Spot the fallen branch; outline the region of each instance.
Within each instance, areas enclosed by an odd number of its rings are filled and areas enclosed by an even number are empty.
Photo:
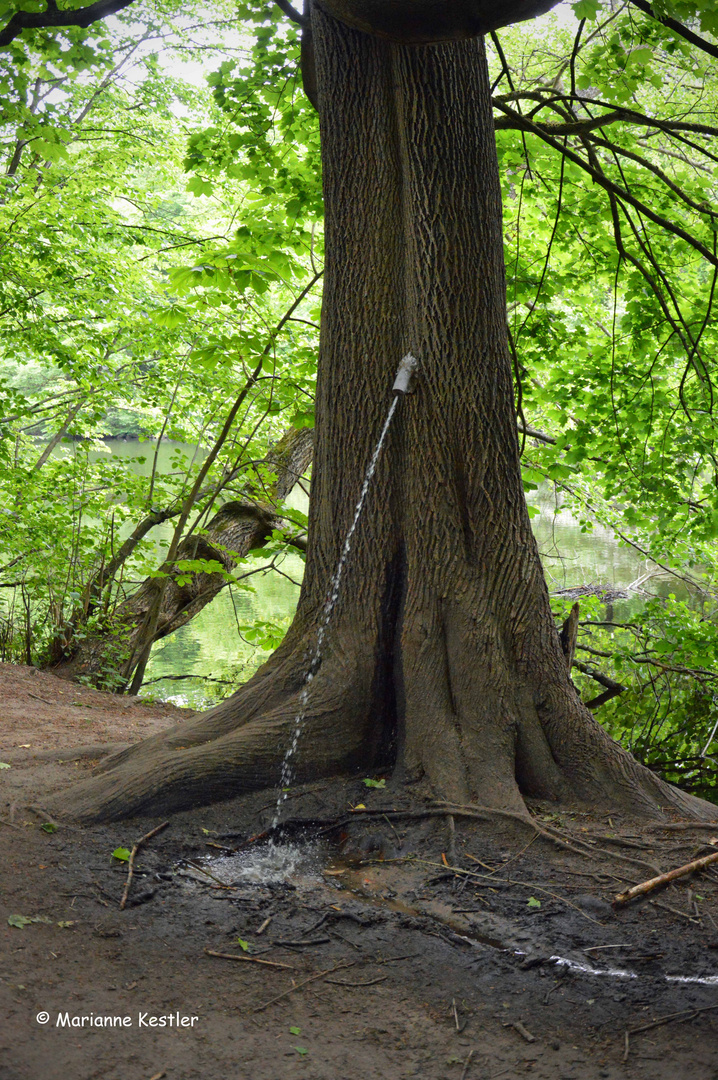
[[[700,858],[680,867],[643,882],[615,896],[613,902],[614,907],[622,906],[639,896],[644,895],[656,889],[677,879],[688,875],[718,861],[718,850],[710,855]]]
[[[273,967],[291,970],[296,970],[296,968],[289,964],[273,961],[265,960],[245,954],[229,954],[208,949],[203,950],[206,955],[214,957],[243,962],[250,962]]]
[[[128,866],[128,875],[120,905],[120,911],[125,909],[133,877],[134,869],[134,863],[136,855],[139,850],[143,845],[169,825],[169,821],[165,821],[139,839],[134,845],[131,851]]]

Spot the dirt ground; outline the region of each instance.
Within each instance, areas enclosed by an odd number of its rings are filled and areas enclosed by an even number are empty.
[[[616,891],[716,848],[718,828],[643,827],[618,819],[532,806],[539,832],[509,818],[480,818],[445,813],[417,790],[369,789],[358,778],[292,789],[285,805],[286,834],[281,853],[268,851],[263,833],[272,820],[275,795],[267,791],[174,817],[139,851],[126,909],[119,908],[129,867],[112,856],[163,822],[155,817],[81,829],[52,816],[53,795],[89,770],[104,754],[175,722],[183,711],[87,691],[30,668],[0,665],[0,760],[11,767],[0,771],[0,939],[0,1077],[4,1080],[400,1080],[444,1080],[640,1078],[718,1080],[718,874],[709,869],[642,902],[615,911],[610,902]],[[297,861],[287,880],[270,880],[264,867],[288,856]]]

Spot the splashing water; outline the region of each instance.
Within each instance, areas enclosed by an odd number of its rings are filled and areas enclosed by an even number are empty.
[[[207,860],[215,877],[231,886],[251,885],[270,885],[284,882],[301,880],[305,884],[317,884],[320,880],[319,870],[320,856],[316,847],[287,844],[276,845],[270,842],[260,848],[242,852],[233,856]]]
[[[395,396],[388,413],[379,439],[366,472],[359,499],[356,505],[353,521],[345,539],[338,563],[329,585],[327,596],[320,620],[315,647],[309,661],[303,687],[299,695],[299,708],[294,720],[293,736],[284,758],[280,776],[280,790],[270,831],[274,833],[279,823],[283,804],[287,797],[286,789],[290,784],[292,776],[292,762],[297,750],[306,716],[311,684],[320,666],[322,659],[322,650],[328,627],[339,596],[341,581],[353,538],[387,433],[391,424],[399,398]]]

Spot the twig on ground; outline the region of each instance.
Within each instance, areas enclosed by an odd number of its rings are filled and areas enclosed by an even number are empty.
[[[185,862],[191,867],[204,875],[214,881],[224,889],[234,889],[236,886],[228,884],[214,875],[199,864],[189,859],[185,859]]]
[[[414,959],[421,955],[420,953],[416,953],[412,954],[409,954],[386,958],[387,959],[378,958],[371,960],[367,960],[366,962],[378,965],[382,965],[401,961]]]
[[[699,1014],[705,1012],[718,1009],[718,1002],[708,1006],[693,1008],[663,1016],[649,1023],[630,1030],[630,1034],[633,1035],[644,1032],[671,1022],[681,1022],[684,1020],[692,1019]],[[627,1029],[626,1034],[626,1040],[628,1040],[629,1031]]]
[[[19,829],[19,826],[9,821],[0,818],[0,824],[4,825],[12,829]]]
[[[276,939],[271,942],[271,946],[278,946],[295,948],[300,947],[309,947],[327,943],[332,939],[326,935],[311,939],[292,940],[280,939]]]
[[[688,875],[718,861],[718,850],[710,855],[701,858],[645,881],[615,896],[613,902],[613,907],[621,907],[635,898],[646,894],[677,879]]]
[[[317,973],[302,981],[293,985],[291,988],[258,1006],[252,1011],[256,1013],[260,1012],[295,992],[297,990],[313,982],[337,971],[346,969],[355,965],[356,961],[342,962],[327,970]]]
[[[338,980],[334,980],[327,978],[325,981],[330,984],[346,987],[355,988],[369,987],[387,980],[388,976],[383,976],[364,982],[355,982]]]
[[[475,1050],[471,1048],[464,1064],[463,1069],[461,1076],[461,1080],[466,1080],[467,1076]]]
[[[359,951],[363,950],[362,949],[361,945],[357,944],[334,929],[330,929],[329,933],[333,937],[337,939]]]
[[[158,826],[139,839],[134,845],[131,851],[128,863],[128,875],[120,905],[121,910],[125,909],[126,904],[129,894],[134,871],[134,863],[136,855],[140,848],[151,839],[169,825],[169,820]]]
[[[330,912],[325,912],[319,919],[316,923],[303,932],[303,936],[307,936],[308,934],[312,933],[318,929],[330,916]]]
[[[524,1026],[522,1022],[517,1020],[511,1023],[511,1025],[521,1036],[526,1042],[531,1043],[535,1042],[536,1040],[535,1036]]]
[[[624,1033],[624,1051],[622,1060],[625,1064],[628,1059],[630,1047],[630,1040],[629,1031],[627,1028]]]
[[[392,824],[388,817],[384,813],[383,816],[389,826],[394,834],[398,843],[401,844],[401,839],[397,831]]]
[[[208,949],[204,949],[205,955],[236,961],[257,963],[258,964],[291,970],[297,970],[294,966],[279,962],[266,960],[246,954],[229,954]]]
[[[270,923],[274,915],[271,915],[266,918],[255,932],[255,935],[258,936],[262,934],[266,930]]]

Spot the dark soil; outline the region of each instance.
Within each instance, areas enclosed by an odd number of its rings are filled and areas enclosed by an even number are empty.
[[[45,718],[25,722],[22,748],[17,746],[17,727],[3,723],[4,741],[0,835],[2,926],[0,1072],[1,1080],[191,1080],[399,1080],[484,1080],[530,1076],[553,1080],[643,1077],[718,1080],[718,877],[710,869],[643,902],[615,912],[609,901],[620,889],[710,850],[718,829],[646,829],[629,822],[533,807],[537,821],[586,854],[570,850],[505,817],[482,821],[456,816],[453,839],[446,816],[393,818],[389,810],[424,812],[428,801],[418,789],[369,790],[357,779],[293,789],[285,805],[286,839],[314,851],[305,868],[279,883],[238,881],[247,853],[263,848],[275,798],[267,792],[172,817],[169,826],[139,851],[127,909],[119,910],[128,867],[111,857],[117,846],[129,848],[161,819],[139,819],[103,827],[79,828],[62,823],[49,832],[53,792],[85,773],[105,750],[100,746],[67,753],[68,731],[56,714],[54,744]],[[13,669],[0,685],[0,716],[38,681],[25,669]],[[124,700],[103,701],[112,743],[129,742],[137,733],[123,728]],[[126,1027],[57,1027],[58,1015],[131,1018]],[[290,965],[290,969],[209,956],[206,949]],[[141,1018],[178,1016],[189,1026],[141,1026]],[[154,729],[163,711],[133,703]],[[14,914],[40,920],[19,927],[7,923]],[[714,979],[713,984],[669,981],[671,976]],[[49,681],[37,695],[54,701]],[[638,1031],[676,1013],[669,1022]]]

